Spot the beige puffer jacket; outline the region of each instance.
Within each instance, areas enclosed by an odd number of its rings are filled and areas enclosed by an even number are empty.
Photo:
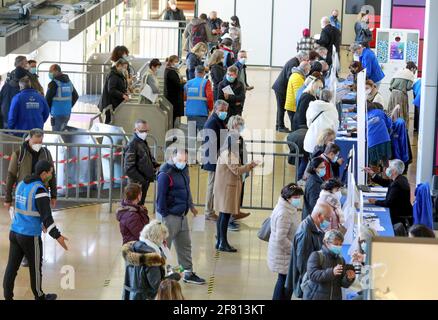
[[[273,272],[283,274],[287,274],[289,268],[293,238],[300,222],[300,217],[298,214],[296,209],[292,207],[290,203],[280,197],[276,206],[271,216],[271,232],[268,247],[268,267]]]

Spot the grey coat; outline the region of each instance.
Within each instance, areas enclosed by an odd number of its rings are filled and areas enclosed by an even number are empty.
[[[320,252],[313,252],[308,259],[307,268],[307,272],[310,280],[310,284],[304,291],[303,300],[342,300],[342,287],[347,288],[355,281],[353,280],[348,280],[344,271],[342,276],[335,276],[333,270],[338,264],[345,265],[345,262],[343,258],[335,255],[324,245],[321,251],[322,251],[323,258],[321,263]]]

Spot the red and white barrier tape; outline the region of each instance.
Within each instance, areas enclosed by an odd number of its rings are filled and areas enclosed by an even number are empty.
[[[64,186],[57,186],[58,191],[59,190],[64,189],[71,189],[97,185],[107,183],[119,181],[122,181],[128,179],[128,176],[122,176],[118,178],[114,178],[110,180],[101,179],[96,181],[92,181],[87,183],[71,184],[68,184]],[[6,181],[0,181],[0,185],[6,185]]]
[[[70,163],[76,163],[80,161],[84,161],[97,160],[100,158],[105,159],[107,159],[111,157],[111,156],[110,152],[109,154],[104,154],[101,156],[97,155],[81,157],[82,158],[75,157],[68,159],[53,161],[53,163],[63,164]],[[2,159],[10,161],[12,157],[10,155],[6,155],[2,153],[0,153],[0,159]],[[120,156],[124,153],[120,151],[119,152],[115,152],[114,151],[113,156]]]

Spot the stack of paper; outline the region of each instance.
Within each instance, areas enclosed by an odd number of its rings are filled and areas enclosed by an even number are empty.
[[[224,93],[225,94],[231,95],[235,95],[233,90],[232,89],[230,85],[227,86],[222,89],[222,90]]]

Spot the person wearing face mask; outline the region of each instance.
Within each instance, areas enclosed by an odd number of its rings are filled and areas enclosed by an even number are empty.
[[[330,230],[324,234],[323,246],[321,250],[312,253],[308,259],[307,268],[307,282],[302,284],[304,288],[303,296],[303,300],[342,300],[342,288],[349,288],[353,283],[356,277],[354,269],[352,265],[347,265],[341,253],[344,236],[339,230]]]
[[[352,61],[349,67],[350,74],[347,76],[346,81],[353,83],[346,86],[343,87],[347,88],[352,91],[355,92],[357,91],[357,74],[363,70],[363,69],[362,65],[360,61]]]
[[[332,12],[332,15],[330,17],[330,21],[331,25],[339,30],[341,30],[341,23],[338,18],[339,14],[339,11],[336,9],[335,8]]]
[[[326,147],[324,153],[320,155],[324,162],[326,169],[326,174],[321,178],[326,181],[332,178],[339,178],[340,174],[339,173],[339,167],[343,164],[343,160],[340,156],[340,148],[337,144],[333,143],[329,143]]]
[[[369,15],[365,9],[362,9],[359,13],[357,17],[357,20],[354,25],[355,37],[355,42],[358,43],[362,43],[366,44],[367,47],[369,47],[369,42],[372,40],[373,36],[372,32],[369,28]]]
[[[373,102],[378,103],[383,106],[383,110],[387,111],[386,104],[383,97],[380,93],[377,87],[372,80],[368,79],[367,81],[366,79],[366,91],[367,101],[369,102]]]
[[[123,244],[132,241],[138,241],[139,239],[140,233],[149,222],[148,212],[146,208],[138,204],[141,200],[142,196],[142,190],[141,185],[134,183],[130,183],[125,187],[124,194],[124,199],[122,200],[120,208],[117,209],[116,218],[119,223],[120,230],[122,237]]]
[[[322,178],[326,175],[326,170],[323,159],[319,157],[310,160],[309,164],[307,168],[307,179],[304,192],[303,206],[302,217],[303,220],[310,215],[319,198],[321,187],[324,181]]]
[[[295,115],[293,116],[292,127],[292,131],[296,130],[303,125],[307,125],[307,121],[306,116],[307,110],[311,102],[316,100],[320,97],[323,86],[323,82],[319,79],[315,79],[315,80],[311,82],[308,86],[303,92],[300,99],[296,109]]]
[[[168,8],[164,16],[164,20],[173,21],[185,21],[186,19],[183,10],[177,7],[177,1],[175,0],[169,0],[168,3]]]
[[[220,50],[223,51],[224,55],[224,59],[223,63],[225,68],[227,68],[233,65],[236,61],[234,52],[232,50],[232,39],[227,36],[222,39],[220,46]]]
[[[142,187],[142,195],[138,205],[143,207],[145,204],[145,200],[150,183],[155,181],[156,171],[160,164],[155,159],[147,142],[147,136],[150,129],[148,123],[144,120],[140,119],[135,122],[134,134],[131,140],[125,148],[124,153],[124,172],[128,177],[130,183],[139,183]]]
[[[32,88],[36,89],[39,92],[43,95],[44,95],[44,90],[39,81],[39,77],[37,73],[37,61],[33,60],[28,60],[28,66],[26,66],[27,72],[28,70],[28,75],[31,80],[31,82]]]
[[[70,118],[72,110],[79,97],[77,92],[67,74],[62,73],[61,68],[58,64],[53,64],[49,69],[49,77],[51,81],[48,86],[46,97],[51,113],[52,131],[64,131]]]
[[[361,63],[363,69],[366,69],[367,79],[371,79],[378,87],[381,81],[385,76],[383,71],[374,52],[363,43],[354,43],[350,45],[350,50],[358,59]]]
[[[201,285],[207,282],[198,276],[193,272],[192,253],[192,247],[189,227],[187,215],[189,211],[195,216],[199,213],[193,204],[190,186],[189,168],[187,167],[188,154],[187,150],[181,149],[173,149],[171,156],[172,158],[161,166],[159,172],[157,180],[157,192],[156,207],[157,215],[162,218],[163,222],[169,231],[169,235],[167,239],[167,244],[170,250],[174,242],[175,246],[179,265],[183,266],[184,272],[183,282]]]
[[[343,185],[339,180],[335,179],[330,179],[321,184],[321,191],[317,203],[324,203],[328,204],[331,208],[332,214],[331,225],[331,229],[340,230],[345,235],[346,230],[343,225],[345,222],[344,215],[342,211],[341,203],[341,199],[342,195],[340,191]]]
[[[244,85],[238,78],[238,69],[236,66],[232,66],[227,69],[227,73],[221,83],[219,83],[218,90],[218,98],[226,101],[229,105],[228,113],[228,117],[235,115],[242,115],[243,109],[244,104],[246,95]],[[233,92],[233,94],[224,91],[225,87],[229,87]]]
[[[387,187],[388,189],[386,196],[384,200],[368,199],[368,202],[377,206],[385,207],[390,209],[391,220],[394,225],[399,224],[406,225],[406,218],[411,226],[412,225],[413,209],[411,202],[411,198],[410,185],[408,180],[403,174],[405,167],[404,163],[400,160],[397,159],[389,161],[389,166],[385,169],[384,174],[387,178],[382,175],[377,174],[373,169],[367,167],[363,169],[371,176],[371,180],[383,187]]]
[[[164,72],[164,95],[168,101],[172,104],[173,108],[173,121],[174,127],[177,127],[180,122],[180,117],[184,116],[184,89],[185,81],[180,73],[177,67],[179,59],[177,55],[173,55],[166,59],[166,68]]]
[[[30,175],[35,172],[36,163],[41,160],[45,160],[51,163],[54,161],[50,152],[47,148],[42,146],[44,134],[41,129],[32,129],[29,134],[29,138],[21,145],[19,149],[12,153],[8,168],[8,173],[6,181],[5,201],[4,205],[8,211],[12,203],[12,194],[14,186],[19,184],[25,177]],[[57,196],[57,188],[55,172],[53,170],[52,177],[48,184],[50,191],[51,206],[55,209]]]
[[[24,77],[19,81],[20,93],[14,96],[11,102],[8,118],[8,128],[18,130],[30,130],[34,128],[38,128],[43,129],[45,123],[49,116],[49,107],[44,97],[37,91],[31,87],[31,82],[28,77]],[[17,133],[16,136],[23,136],[23,133]]]
[[[111,105],[112,109],[105,112],[105,123],[107,124],[111,123],[111,115],[118,106],[124,102],[129,101],[128,90],[128,82],[124,74],[124,65],[126,65],[126,61],[123,59],[119,59],[111,69],[106,79],[103,90],[102,95],[98,107],[101,112]]]
[[[149,63],[149,67],[146,74],[143,79],[143,83],[146,87],[147,84],[150,87],[153,94],[160,94],[159,83],[159,81],[157,77],[158,70],[161,68],[162,64],[159,60],[160,59],[152,59]],[[149,100],[149,99],[145,98],[146,102],[146,103],[151,104],[155,102]]]
[[[274,291],[273,300],[286,300],[284,288],[290,261],[293,237],[301,221],[296,208],[301,208],[301,198],[303,194],[303,190],[295,183],[290,183],[281,189],[281,194],[275,207],[270,217],[271,225],[271,231],[268,244],[267,263],[271,272],[278,273],[278,279]]]
[[[227,102],[223,100],[217,100],[214,105],[214,111],[207,120],[204,126],[204,142],[202,148],[203,151],[202,156],[202,169],[208,172],[208,175],[206,191],[205,214],[207,220],[217,221],[218,217],[214,210],[214,194],[213,192],[215,177],[216,166],[217,160],[223,139],[221,135],[225,135],[226,129],[226,123],[225,121],[228,117],[228,108],[229,106]]]
[[[323,17],[321,20],[321,26],[322,30],[319,39],[315,41],[319,45],[327,49],[327,55],[324,60],[331,66],[333,62],[332,59],[333,50],[333,46],[335,46],[338,55],[340,51],[341,37],[341,32],[336,27],[332,26],[328,17]]]
[[[247,52],[244,50],[240,50],[238,54],[238,58],[234,65],[239,69],[239,81],[244,84],[245,88],[245,90],[250,91],[254,89],[254,87],[249,85],[247,79],[247,73],[246,71],[247,67],[246,62],[247,64]]]
[[[125,261],[125,268],[124,287],[122,295],[122,300],[154,300],[156,296],[161,282],[166,279],[178,281],[181,279],[181,275],[176,272],[166,275],[166,262],[170,257],[165,242],[170,232],[165,225],[157,220],[153,220],[143,228],[139,234],[139,240],[125,243],[122,248],[122,255]]]
[[[195,78],[196,74],[195,73],[195,69],[199,66],[204,67],[204,65],[203,60],[207,52],[207,46],[205,43],[201,42],[197,44],[191,49],[191,52],[187,55],[186,62],[187,70],[186,68],[186,73],[187,79],[188,81]]]
[[[392,113],[395,107],[398,105],[400,106],[400,113],[401,117],[405,120],[406,125],[409,129],[409,109],[408,92],[412,90],[415,79],[415,75],[417,71],[417,67],[413,61],[409,61],[404,69],[397,71],[392,79],[391,78],[390,89],[391,93],[388,105],[388,112]]]
[[[285,286],[285,294],[287,299],[290,300],[292,296],[292,292],[297,298],[302,298],[303,296],[301,285],[304,276],[307,270],[308,260],[313,251],[321,250],[323,243],[324,234],[329,230],[331,216],[330,207],[326,204],[318,204],[313,207],[312,213],[303,220],[298,227],[293,239],[291,253],[291,258]]]
[[[286,99],[284,107],[287,112],[291,125],[293,122],[294,116],[297,108],[296,103],[296,96],[298,91],[303,85],[305,81],[307,75],[309,74],[311,67],[310,63],[303,61],[297,68],[293,68],[291,76],[289,78],[288,82],[286,95]]]
[[[50,206],[50,199],[47,188],[49,182],[53,177],[53,164],[45,160],[41,160],[36,163],[34,173],[26,177],[17,186],[15,201],[15,214],[11,226],[9,238],[10,242],[9,257],[3,280],[4,296],[6,300],[13,300],[14,283],[23,257],[26,257],[29,263],[29,268],[31,287],[35,300],[56,300],[57,294],[45,294],[42,289],[42,245],[41,234],[43,231],[48,234],[54,239],[66,250],[68,250],[66,243],[67,238],[62,236],[55,224]]]
[[[226,74],[226,70],[223,63],[224,58],[224,54],[222,50],[216,50],[210,57],[208,62],[209,72],[209,77],[213,85],[214,102],[218,100],[218,88],[219,84],[224,78]]]

